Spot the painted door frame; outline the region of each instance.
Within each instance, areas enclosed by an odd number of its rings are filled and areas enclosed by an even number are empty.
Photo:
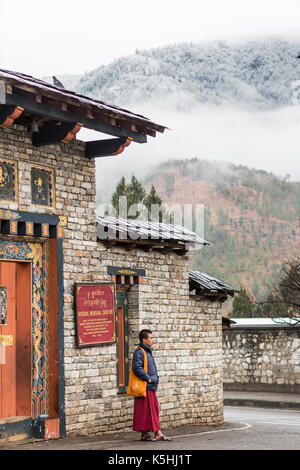
[[[127,292],[116,291],[116,324],[117,340],[116,344],[117,366],[117,390],[118,394],[125,394],[127,390],[129,373],[129,338],[128,315],[128,307]],[[120,359],[122,359],[123,373],[124,379],[122,384],[120,384]],[[123,336],[120,339],[120,333]]]
[[[57,397],[56,412],[59,419],[59,436],[64,437],[66,432],[65,417],[65,397],[64,374],[64,328],[63,313],[64,299],[63,276],[63,228],[67,222],[65,217],[60,217],[53,215],[16,211],[0,209],[1,230],[0,237],[0,242],[10,242],[8,252],[10,261],[18,261],[20,257],[20,246],[22,242],[34,244],[47,244],[49,248],[50,270],[49,268],[50,284],[46,287],[51,289],[51,293],[50,298],[55,299],[52,308],[56,311],[53,316],[55,325],[56,363],[57,373],[55,379],[55,384],[50,385],[57,388]],[[14,246],[18,246],[18,255],[13,253]],[[5,253],[0,251],[0,260],[5,258]],[[28,226],[30,230],[29,237],[27,231]],[[33,417],[33,426],[36,417]],[[54,290],[54,296],[52,290]]]

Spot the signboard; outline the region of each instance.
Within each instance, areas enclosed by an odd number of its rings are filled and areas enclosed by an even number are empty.
[[[95,283],[91,284],[79,283],[75,284],[76,294],[76,314],[77,336],[77,343],[78,347],[87,347],[116,342],[115,319],[115,285],[112,283]]]

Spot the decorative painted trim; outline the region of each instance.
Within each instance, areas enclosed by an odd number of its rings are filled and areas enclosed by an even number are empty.
[[[142,284],[142,278],[147,274],[145,269],[124,268],[118,267],[108,266],[107,271],[112,277],[112,281],[118,285],[129,285]]]
[[[128,313],[128,309],[127,296],[126,292],[118,292],[117,290],[116,295],[116,329],[117,333],[116,356],[117,380],[117,393],[122,394],[126,393],[126,387],[128,386],[129,372],[129,336]],[[123,382],[121,381],[120,372],[120,367],[122,367]],[[119,315],[119,308],[122,308],[122,315]],[[118,337],[121,333],[122,338]],[[122,324],[119,323],[121,320]]]
[[[49,396],[48,398],[49,382],[49,377],[47,365],[48,361],[48,336],[49,332],[48,317],[48,241],[32,242],[32,240],[5,238],[1,237],[0,242],[0,261],[4,260],[27,261],[32,263],[32,417],[37,418],[38,416],[48,414]]]
[[[9,178],[9,176],[6,169],[5,171],[5,165],[12,167],[12,173],[10,178],[11,178],[12,179],[11,184],[12,198],[5,197],[1,198],[0,196],[0,199],[1,203],[5,202],[9,203],[18,202],[18,180],[17,161],[10,160],[5,158],[0,158],[0,184],[4,185],[5,183],[5,177],[2,173],[6,171],[6,178]]]
[[[51,214],[26,212],[22,211],[12,211],[0,207],[0,220],[10,226],[10,220],[18,221],[18,233],[22,227],[24,233],[16,235],[0,234],[0,259],[4,260],[6,256],[11,260],[18,260],[29,261],[37,268],[31,272],[37,276],[41,270],[48,272],[49,259],[48,244],[48,238],[36,238],[37,228],[44,224],[48,224],[50,237],[57,238],[57,300],[58,356],[58,380],[59,434],[61,438],[66,435],[65,401],[64,366],[64,319],[63,310],[64,298],[63,275],[63,239],[57,237],[58,224],[67,225],[67,218]],[[32,415],[36,421],[38,416],[48,413],[49,399],[49,380],[48,348],[49,344],[48,305],[48,275],[31,283],[35,289],[39,289],[40,295],[35,297],[35,304],[43,303],[45,310],[40,328],[36,328],[37,340],[39,339],[39,330],[43,332],[43,363],[36,350],[39,344],[35,342],[35,353],[33,365],[32,382],[36,377],[32,394]],[[43,247],[43,257],[39,259],[31,253],[32,257],[27,260],[26,255],[28,247],[36,245]],[[33,307],[35,326],[38,318],[38,309]],[[41,393],[41,380],[43,380],[44,393]],[[17,243],[14,249],[12,243]]]
[[[49,237],[49,225],[47,224],[42,224],[42,236],[45,237]]]
[[[34,226],[33,222],[26,222],[26,235],[32,235],[33,237],[34,233]]]
[[[108,266],[107,270],[108,274],[115,275],[124,275],[141,276],[145,276],[146,274],[146,270],[144,269],[138,269],[126,267],[120,267]]]
[[[57,226],[57,238],[58,238],[62,239],[63,237],[63,227],[61,226]]]
[[[49,204],[47,205],[37,203],[32,201],[32,194],[31,197],[31,202],[33,206],[38,207],[50,207],[55,208],[55,188],[54,173],[54,169],[33,164],[32,166],[31,164],[31,180],[32,178],[32,170],[39,170],[47,173],[49,178],[49,189],[48,187],[49,193]],[[31,192],[32,190],[32,183],[31,185]]]
[[[20,106],[6,106],[3,108],[1,108],[0,113],[0,126],[6,128],[10,127],[14,122],[16,119],[20,117],[24,110],[24,108]]]
[[[71,129],[63,140],[62,138],[62,142],[64,143],[68,143],[76,137],[76,135],[81,129],[83,125],[82,123],[78,122],[77,122],[72,130]]]
[[[63,239],[57,239],[57,289],[58,293],[57,300],[57,316],[58,338],[58,384],[59,406],[59,429],[60,437],[65,436],[66,432],[65,403],[65,392],[64,369],[64,314],[63,310],[64,302],[64,293],[63,270]]]
[[[46,214],[30,213],[18,211],[13,211],[0,208],[1,233],[7,235],[11,234],[14,235],[38,237],[51,238],[63,238],[63,226],[67,226],[67,217],[63,216],[60,217]]]
[[[10,220],[10,233],[16,235],[17,235],[18,231],[18,225],[17,221],[13,220]]]

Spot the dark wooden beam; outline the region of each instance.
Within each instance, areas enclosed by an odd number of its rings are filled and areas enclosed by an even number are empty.
[[[161,248],[161,252],[167,254],[173,251],[173,248],[172,247],[168,247],[166,248]]]
[[[146,246],[142,245],[138,247],[140,249],[148,253],[151,252],[152,252],[153,248],[152,246]]]
[[[101,140],[86,142],[86,149],[85,153],[87,158],[93,158],[106,157],[120,154],[130,143],[132,139],[131,140],[125,137],[114,139],[109,139]]]
[[[116,241],[111,241],[103,240],[103,242],[106,248],[109,248],[107,249],[111,248],[116,245]]]
[[[135,132],[120,126],[114,126],[100,121],[94,118],[90,118],[68,110],[65,111],[49,104],[36,102],[35,95],[29,96],[30,93],[17,89],[13,88],[12,93],[2,93],[1,96],[0,104],[4,104],[12,106],[20,106],[27,112],[29,112],[35,116],[45,117],[59,122],[68,123],[81,122],[85,128],[91,129],[110,135],[117,137],[131,137],[135,142],[142,143],[147,143],[147,138],[146,134],[139,132]]]
[[[133,244],[127,244],[129,245],[125,246],[126,251],[131,251],[136,248],[136,243],[131,243]]]
[[[75,137],[76,131],[78,132],[82,126],[77,123],[65,123],[58,125],[45,125],[39,129],[39,132],[33,132],[32,139],[33,145],[38,146],[50,145],[59,143],[62,141],[67,142],[71,140]]]
[[[117,238],[113,239],[101,240],[107,248],[111,248],[111,247],[116,245],[124,247],[127,252],[136,248],[141,249],[146,252],[150,252],[154,250],[166,254],[172,252],[180,256],[185,256],[188,252],[184,245],[176,242],[170,242],[162,240],[157,241],[145,239],[146,240],[140,239],[134,240]]]
[[[173,252],[180,256],[185,256],[188,252],[188,250],[184,249],[178,250],[174,249],[173,251],[175,251]]]
[[[109,238],[105,240],[98,239],[101,241],[105,242],[114,242],[120,244],[136,243],[138,245],[149,246],[153,248],[162,248],[169,247],[173,249],[184,250],[186,250],[185,246],[186,245],[181,243],[163,240],[140,239],[136,239],[136,240],[128,238],[124,239],[120,238],[109,239]]]

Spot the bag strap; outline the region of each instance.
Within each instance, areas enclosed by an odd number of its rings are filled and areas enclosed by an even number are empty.
[[[148,364],[147,357],[146,353],[144,349],[140,347],[136,348],[136,349],[133,354],[134,356],[134,354],[138,349],[142,350],[142,351],[144,354],[144,370],[147,374],[148,372]]]

